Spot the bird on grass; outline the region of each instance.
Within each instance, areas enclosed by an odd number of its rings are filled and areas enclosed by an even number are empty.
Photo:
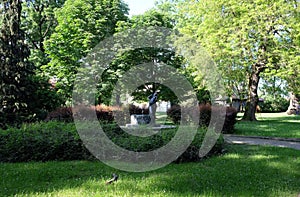
[[[117,181],[118,179],[118,175],[116,174],[112,174],[112,178],[106,182],[106,185],[110,184]]]

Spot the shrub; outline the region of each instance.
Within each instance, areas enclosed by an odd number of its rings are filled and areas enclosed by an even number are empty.
[[[132,104],[130,105],[129,106],[129,111],[130,115],[135,114],[149,114],[149,109],[145,106],[140,107]]]
[[[217,110],[216,108],[212,108],[211,105],[207,104],[203,104],[205,105],[199,105],[200,117],[200,118],[199,122],[200,126],[204,126],[208,127],[209,124],[211,119],[212,110]]]
[[[234,131],[234,126],[237,122],[237,110],[235,108],[231,107],[227,107],[226,110],[226,115],[224,123],[223,130],[222,128],[223,133],[233,133]]]
[[[196,134],[194,139],[190,146],[187,149],[183,154],[179,156],[175,163],[189,162],[193,162],[197,161],[210,157],[214,155],[219,155],[223,153],[224,153],[224,139],[221,135],[213,146],[212,148],[204,158],[199,157],[199,152],[206,133],[206,129],[204,128],[200,128]]]
[[[19,162],[38,161],[61,160],[73,160],[88,159],[92,158],[91,154],[88,151],[84,146],[76,131],[75,125],[70,123],[54,122],[49,122],[47,123],[36,123],[32,124],[24,125],[19,129],[14,128],[10,128],[6,130],[0,130],[0,162]]]
[[[101,105],[100,105],[90,107],[84,106],[79,106],[75,108],[74,107],[72,112],[72,107],[61,107],[51,112],[47,115],[46,121],[56,121],[69,122],[73,122],[73,111],[76,117],[83,120],[92,120],[94,117],[95,112],[97,117],[101,122],[112,123],[114,122],[114,115],[118,116],[118,120],[121,120],[122,124],[125,124],[126,122],[130,122],[130,117],[127,117],[128,113],[125,113],[129,111],[129,115],[136,114],[148,114],[149,112],[148,108],[144,107],[141,108],[137,106],[133,105],[129,105],[128,109],[127,107],[123,108],[118,107]]]
[[[173,121],[174,124],[179,124],[179,123],[181,119],[181,107],[178,105],[173,105],[172,107],[167,110],[167,114],[169,118]]]
[[[77,132],[74,123],[52,122],[44,122],[39,123],[23,125],[20,129],[12,128],[5,130],[0,130],[0,162],[27,162],[31,161],[68,160],[78,160],[95,159],[85,147]],[[102,127],[107,136],[117,145],[131,151],[144,152],[155,150],[165,145],[173,138],[176,133],[176,129],[161,130],[157,134],[147,137],[139,137],[128,134],[115,124],[104,124]],[[175,162],[180,163],[180,162],[197,161],[201,159],[198,155],[205,133],[205,129],[199,129],[191,145],[187,149]],[[223,149],[223,140],[221,137],[214,146],[209,155],[222,153]]]
[[[276,112],[284,112],[288,109],[289,105],[289,101],[287,99],[280,97],[279,98],[277,97],[276,99],[272,98],[268,98],[263,101],[264,102],[259,103],[260,109],[261,107],[261,112],[265,113]]]
[[[211,119],[211,113],[216,114],[220,113],[221,108],[207,104],[202,104],[204,105],[199,105],[199,117],[200,117],[199,121],[199,125],[202,126],[208,127]],[[225,120],[222,131],[225,133],[228,133],[233,132],[235,123],[236,123],[237,111],[235,108],[231,107],[227,107],[226,109],[226,113]],[[176,105],[175,105],[168,109],[167,114],[170,119],[176,124],[180,124],[179,123],[181,119],[181,110],[180,106]]]
[[[72,108],[70,107],[61,107],[57,108],[57,109],[53,111],[48,114],[45,120],[48,121],[56,121],[69,122],[73,122],[73,117]]]
[[[99,105],[97,106],[89,107],[83,106],[79,106],[75,108],[67,107],[61,107],[49,113],[46,119],[44,120],[49,121],[56,121],[69,122],[73,122],[73,115],[74,115],[78,118],[84,120],[90,120],[94,118],[95,112],[98,119],[98,120],[106,122],[113,122],[114,119],[113,114],[113,110],[115,110],[115,108],[107,106]],[[72,113],[75,112],[74,114]]]
[[[177,129],[167,129],[159,131],[157,134],[147,137],[140,137],[128,134],[115,124],[109,125],[103,125],[103,129],[107,136],[117,145],[127,150],[138,152],[147,152],[159,149],[159,148],[164,146],[171,141],[174,136],[176,135]],[[199,128],[191,144],[186,150],[186,151],[179,156],[174,162],[176,163],[187,162],[192,162],[201,160],[202,158],[199,157],[199,151],[205,136],[206,132],[206,128]],[[220,137],[206,156],[207,157],[214,155],[223,153],[224,148],[223,147],[224,141],[222,137]],[[145,132],[145,128],[141,128],[140,132]],[[161,158],[163,161],[163,154]]]

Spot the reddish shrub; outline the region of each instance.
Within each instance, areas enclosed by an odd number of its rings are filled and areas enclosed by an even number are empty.
[[[167,114],[169,118],[174,122],[172,123],[178,124],[179,124],[179,123],[181,119],[181,107],[178,105],[173,105],[172,107],[167,110]]]
[[[70,107],[60,107],[55,110],[49,113],[48,114],[45,120],[45,121],[49,121],[53,120],[67,122],[71,122],[73,121],[73,117],[72,108]]]
[[[119,123],[123,124],[131,122],[130,121],[130,117],[126,117],[128,116],[128,111],[126,112],[128,109],[114,106],[110,106],[100,105],[88,107],[82,105],[72,109],[71,107],[61,107],[49,113],[46,119],[45,118],[46,121],[57,120],[55,121],[72,122],[73,120],[73,114],[76,118],[84,120],[91,120],[94,118],[95,112],[98,119],[98,120],[106,122],[111,123],[114,121],[114,115],[117,116]],[[130,115],[135,114],[145,114],[149,113],[149,109],[145,107],[141,108],[137,106],[133,105],[129,105],[129,110]]]
[[[135,114],[149,114],[149,110],[145,105],[141,107],[131,104],[130,106],[129,104],[129,111],[130,115]]]
[[[227,107],[226,112],[226,116],[223,128],[223,133],[233,133],[234,129],[234,125],[236,124],[237,120],[236,121],[237,114],[237,110],[233,107]]]
[[[200,126],[204,126],[208,127],[211,120],[211,115],[213,111],[213,114],[218,115],[218,113],[221,113],[220,107],[212,106],[208,104],[202,104],[204,105],[199,105],[200,116],[199,123]],[[223,133],[229,133],[233,132],[235,123],[236,123],[237,111],[235,108],[231,107],[227,107],[226,110],[226,114],[224,124],[222,129]],[[168,116],[175,124],[179,124],[181,120],[181,107],[178,105],[173,105],[167,112]]]
[[[200,117],[199,124],[202,126],[208,126],[210,122],[211,117],[212,109],[211,105],[207,104],[201,104],[200,106],[199,104]]]

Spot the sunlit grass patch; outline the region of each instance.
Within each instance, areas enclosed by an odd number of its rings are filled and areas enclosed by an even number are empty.
[[[300,116],[298,115],[288,115],[285,113],[263,113],[261,114],[257,114],[257,119],[260,121],[255,122],[239,121],[235,126],[235,134],[258,136],[282,137],[291,138],[300,138]],[[238,115],[241,116],[241,114]]]

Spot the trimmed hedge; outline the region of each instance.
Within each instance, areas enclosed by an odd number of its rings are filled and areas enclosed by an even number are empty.
[[[204,105],[199,105],[199,111],[200,115],[199,125],[202,126],[208,127],[211,119],[212,110],[214,114],[218,114],[220,110],[220,108],[215,106],[212,106],[208,104]],[[231,107],[227,107],[226,110],[226,115],[224,124],[222,129],[223,133],[232,133],[234,129],[234,126],[237,121],[236,119],[237,115],[237,111],[235,108]],[[168,109],[167,114],[170,119],[176,124],[180,124],[179,123],[181,119],[181,108],[179,105],[175,105]]]
[[[38,161],[61,160],[59,161],[68,160],[76,160],[87,159],[91,158],[91,154],[89,152],[84,146],[76,131],[75,125],[70,123],[56,122],[51,122],[45,123],[36,123],[32,124],[24,125],[19,129],[14,128],[10,128],[6,130],[0,130],[0,162],[19,162]]]
[[[49,122],[37,123],[33,124],[23,125],[20,129],[10,128],[6,130],[0,130],[0,162],[27,162],[31,161],[68,160],[86,160],[95,159],[85,147],[77,132],[74,123],[53,122]],[[162,130],[156,134],[149,137],[139,137],[130,135],[114,124],[106,124],[101,126],[108,137],[116,144],[126,149],[139,152],[144,151],[149,151],[157,149],[168,143],[174,136],[177,130],[175,129]],[[188,148],[175,162],[182,162],[197,161],[201,159],[198,155],[205,133],[205,129],[199,129],[192,143]],[[223,141],[222,136],[215,145],[208,155],[218,154],[223,152]]]

